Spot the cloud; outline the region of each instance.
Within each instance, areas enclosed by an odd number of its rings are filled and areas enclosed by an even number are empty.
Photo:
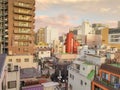
[[[68,31],[70,27],[74,26],[76,26],[69,21],[73,18],[75,17],[71,17],[67,15],[61,14],[60,15],[51,17],[46,15],[44,15],[36,16],[35,20],[36,20],[35,24],[36,22],[36,29],[39,29],[41,27],[51,26],[59,29],[61,33],[66,32]]]
[[[100,11],[104,13],[104,12],[108,12],[112,9],[110,8],[101,8]]]

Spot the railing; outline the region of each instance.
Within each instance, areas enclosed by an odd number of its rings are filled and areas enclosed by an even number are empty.
[[[120,83],[119,85],[111,82],[98,76],[97,75],[94,79],[94,81],[102,85],[108,89],[111,90],[120,90]]]

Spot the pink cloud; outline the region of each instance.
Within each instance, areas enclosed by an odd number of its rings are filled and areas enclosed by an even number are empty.
[[[52,17],[48,16],[36,16],[35,20],[36,18],[36,23],[35,21],[36,25],[36,30],[40,28],[41,27],[51,26],[56,28],[61,32],[59,33],[64,33],[68,31],[70,27],[76,26],[69,21],[73,18],[74,18],[76,17],[71,17],[67,15],[61,14],[60,15]]]

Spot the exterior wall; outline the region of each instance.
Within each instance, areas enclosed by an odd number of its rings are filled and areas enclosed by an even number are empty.
[[[108,28],[104,28],[101,33],[102,37],[102,44],[108,45],[108,33],[109,29]]]
[[[45,29],[47,28],[41,28],[37,31],[36,36],[36,41],[37,45],[39,42],[43,42],[44,44],[45,40]]]
[[[68,80],[68,90],[91,90],[91,81],[89,80],[84,76],[79,73],[75,72],[75,69],[74,71],[70,70],[69,69]],[[74,78],[70,78],[70,74],[73,75]],[[81,85],[81,84],[81,79],[83,83],[83,85]],[[70,84],[72,87],[72,89],[70,89]],[[86,84],[85,85],[85,83],[86,83]]]
[[[33,67],[37,68],[37,62],[34,62],[33,60],[33,56],[31,55],[20,55],[16,56],[7,56],[6,61],[7,59],[7,63],[12,63],[13,65],[17,65],[21,67],[22,68],[26,68]],[[29,59],[28,63],[27,60],[25,63],[25,59]],[[16,60],[19,59],[20,59],[20,62]],[[12,60],[12,61],[9,60],[13,59]]]
[[[39,51],[38,56],[39,59],[46,57],[51,57],[51,51]]]
[[[12,55],[21,54],[33,54],[34,40],[34,35],[33,31],[34,27],[34,19],[35,13],[34,15],[35,7],[35,0],[31,0],[27,1],[23,0],[8,0],[8,15],[9,13],[8,18],[8,33],[9,31],[8,35],[9,39],[8,37],[8,54]],[[24,17],[30,17],[28,18],[23,18]],[[22,18],[20,18],[20,14],[21,16]],[[20,3],[21,2],[23,3]]]
[[[13,72],[8,72],[7,75],[6,81],[7,79],[6,84],[8,88],[8,82],[11,81],[16,81],[16,88],[10,88],[12,89],[7,88],[7,90],[19,90],[20,88],[20,71],[11,71]]]
[[[105,57],[101,57],[94,55],[87,55],[87,60],[88,62],[92,62],[93,64],[100,65],[105,62],[106,57],[105,59]]]
[[[47,27],[47,29],[45,31],[45,40],[47,44],[52,44],[54,40],[58,40],[58,30],[55,29],[51,27]]]
[[[109,45],[112,47],[116,47],[116,48],[120,49],[120,42],[113,43],[109,40],[111,40],[111,35],[117,35],[115,34],[109,34],[109,29],[108,28],[104,28],[101,33],[102,37],[102,44]],[[119,33],[116,34],[119,35]]]
[[[67,34],[66,43],[65,41],[66,48],[66,52],[69,53],[77,53],[77,47],[79,46],[79,42],[78,44],[77,40],[75,40],[74,35],[72,32],[70,32]]]

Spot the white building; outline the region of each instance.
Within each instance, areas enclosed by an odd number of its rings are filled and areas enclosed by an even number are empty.
[[[46,43],[51,44],[53,43],[53,40],[58,40],[58,36],[59,38],[58,34],[58,30],[54,28],[50,27],[47,27],[45,31],[45,39]]]
[[[114,49],[114,50],[108,47],[104,47],[106,46],[102,47],[98,48],[99,47],[93,48],[91,48],[86,45],[82,47],[79,47],[78,49],[79,53],[77,54],[79,54],[75,61],[73,61],[73,63],[69,66],[68,71],[68,86],[69,90],[91,90],[91,82],[94,77],[95,74],[98,74],[98,69],[100,66],[102,64],[106,62],[106,59],[114,59],[115,57],[115,52],[118,50]]]
[[[51,49],[49,48],[39,48],[38,51],[38,59],[44,58],[47,57],[47,58],[51,57]]]
[[[11,63],[11,64],[20,66],[22,68],[28,68],[33,67],[37,68],[37,64],[38,65],[36,61],[34,60],[33,55],[14,55],[10,56],[6,56],[6,61],[7,63]]]
[[[19,90],[20,88],[20,67],[19,69],[18,65],[16,65],[8,64],[6,61],[6,55],[0,55],[0,90]]]
[[[69,72],[68,77],[68,90],[91,90],[91,82],[94,77],[95,73],[95,65],[89,63],[84,61],[79,61],[77,60],[73,62],[73,63],[69,68],[68,74]]]

